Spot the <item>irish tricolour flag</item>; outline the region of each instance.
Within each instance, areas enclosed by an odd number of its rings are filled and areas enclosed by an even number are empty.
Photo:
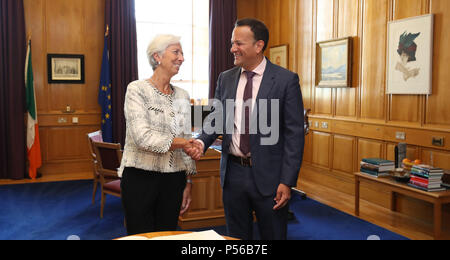
[[[31,41],[29,41],[28,44],[26,60],[25,67],[25,75],[26,97],[26,105],[28,114],[27,125],[27,154],[29,162],[29,178],[35,179],[37,175],[37,169],[42,165],[41,156],[38,123],[37,116],[36,101],[34,89],[33,77],[32,64],[31,45]]]

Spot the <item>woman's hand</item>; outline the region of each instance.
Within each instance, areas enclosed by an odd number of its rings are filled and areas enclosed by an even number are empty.
[[[199,160],[203,153],[203,148],[201,144],[194,139],[190,139],[185,145],[182,150],[194,160]]]
[[[192,201],[191,196],[192,183],[187,183],[183,193],[183,197],[180,212],[180,216],[184,214],[189,208],[191,201]]]

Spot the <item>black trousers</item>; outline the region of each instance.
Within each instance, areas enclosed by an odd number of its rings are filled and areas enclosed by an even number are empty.
[[[232,237],[239,238],[245,240],[253,240],[253,212],[255,212],[260,236],[262,240],[287,240],[288,205],[278,210],[272,210],[275,204],[274,199],[276,195],[276,189],[272,196],[262,196],[257,189],[251,169],[251,168],[242,166],[228,159],[227,170],[223,192],[223,199],[228,235]]]
[[[186,183],[186,177],[185,172],[169,173],[164,173],[152,172],[134,168],[126,168],[123,171],[121,183],[122,195],[122,202],[124,210],[128,235],[161,231],[172,231],[176,230],[182,201],[183,193]]]

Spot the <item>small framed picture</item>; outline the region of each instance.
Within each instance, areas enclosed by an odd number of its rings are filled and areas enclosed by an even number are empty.
[[[289,57],[288,51],[289,49],[287,44],[283,44],[285,45],[274,46],[270,48],[270,58],[271,62],[286,69],[289,69],[288,57]]]
[[[326,88],[336,88],[351,87],[352,71],[352,37],[348,37],[328,41],[318,42],[316,48],[316,86]]]
[[[56,83],[79,84],[85,84],[84,61],[84,55],[70,54],[47,54],[48,76],[48,84]]]
[[[433,14],[426,15],[388,22],[388,35],[386,83],[386,94],[423,94],[428,95],[432,94],[432,73],[433,39],[433,24],[434,18]]]

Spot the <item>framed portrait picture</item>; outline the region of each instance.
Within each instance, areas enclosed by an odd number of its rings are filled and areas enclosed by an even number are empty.
[[[84,67],[84,55],[68,54],[47,54],[48,76],[48,83],[59,83],[80,84],[84,84],[85,80]]]
[[[288,51],[289,49],[287,44],[283,44],[285,45],[274,46],[270,48],[270,59],[273,63],[282,67],[286,69],[289,69],[288,58],[289,56]]]
[[[316,48],[316,86],[326,88],[336,88],[351,87],[352,71],[352,37],[348,37],[328,41],[318,42]]]
[[[434,17],[432,14],[420,16],[399,20],[388,22],[388,44],[387,53],[386,94],[424,94],[428,95],[432,94],[432,66],[433,44],[433,29]]]

